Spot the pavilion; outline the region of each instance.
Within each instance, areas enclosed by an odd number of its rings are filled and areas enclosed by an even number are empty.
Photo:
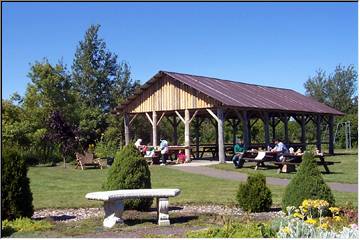
[[[275,138],[275,128],[280,121],[284,123],[284,143],[289,144],[288,122],[291,117],[301,126],[301,144],[306,147],[306,137],[305,126],[312,120],[316,126],[316,147],[321,150],[321,144],[328,144],[329,154],[334,154],[334,134],[333,129],[335,116],[344,114],[311,98],[290,89],[271,87],[219,79],[215,78],[163,71],[159,71],[156,75],[144,84],[122,104],[114,109],[117,114],[124,114],[125,138],[125,144],[129,144],[130,136],[129,128],[134,119],[140,114],[145,114],[152,126],[152,143],[155,147],[158,143],[157,132],[157,127],[164,117],[170,121],[174,129],[173,136],[175,145],[177,142],[177,126],[181,122],[185,125],[184,146],[190,146],[190,125],[194,119],[196,140],[195,139],[197,157],[199,157],[199,128],[204,118],[211,118],[217,126],[217,146],[219,162],[225,162],[224,137],[224,122],[229,121],[233,128],[234,142],[236,137],[236,130],[242,121],[242,132],[245,145],[249,147],[251,143],[251,127],[255,124],[250,122],[251,119],[262,120],[264,128],[264,142],[267,147],[270,143],[270,127],[272,127],[273,138]],[[328,141],[322,143],[321,130],[321,123],[328,124]],[[190,148],[184,153],[190,159]]]

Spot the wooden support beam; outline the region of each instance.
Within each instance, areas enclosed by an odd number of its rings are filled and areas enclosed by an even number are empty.
[[[133,124],[132,123],[138,115],[137,112],[131,119],[129,122],[129,125]]]
[[[319,151],[321,152],[321,115],[317,115],[316,118],[316,144]]]
[[[175,111],[175,112],[181,121],[185,124],[185,120],[184,119],[178,111]]]
[[[272,120],[272,125],[271,123],[272,129],[272,139],[275,139],[276,137],[276,129],[275,118],[273,115]]]
[[[223,108],[219,107],[217,110],[218,126],[218,153],[219,161],[220,163],[224,163],[226,162],[224,148],[224,115]]]
[[[125,137],[125,145],[128,145],[130,140],[129,124],[129,117],[127,113],[125,113],[124,116],[124,129],[125,135],[124,133]]]
[[[330,117],[329,115],[329,120],[328,124],[329,128],[329,154],[333,155],[334,153],[334,131],[333,133],[334,127],[334,117],[332,114]]]
[[[164,116],[165,114],[165,112],[163,112],[161,116],[157,122],[156,126],[157,124],[158,126]]]
[[[197,115],[198,111],[199,110],[196,110],[190,120],[190,124],[196,115]]]
[[[249,127],[247,111],[243,111],[241,117],[242,115],[243,132],[244,143],[247,149],[250,145],[250,131]]]
[[[263,116],[264,128],[264,139],[266,147],[268,147],[270,145],[269,132],[269,116],[267,112],[265,112]]]
[[[284,139],[285,138],[284,140],[286,145],[288,146],[289,142],[288,129],[288,125],[289,117],[286,115],[285,114],[283,118],[284,128],[284,137],[285,135]]]
[[[250,128],[251,128],[255,125],[259,118],[256,118],[253,123],[250,124]]]
[[[153,124],[153,122],[151,118],[147,112],[144,114],[146,115],[148,119],[151,124],[152,126]]]
[[[202,122],[199,121],[201,120],[197,117],[196,116],[195,123],[195,138],[196,144],[195,142],[196,146],[196,158],[199,159],[200,157],[200,152],[199,147],[200,143],[199,139],[200,133],[200,127]]]
[[[152,114],[152,130],[153,136],[152,134],[153,140],[153,146],[157,146],[157,123],[156,125],[157,121],[157,115],[156,111],[153,111]]]
[[[177,121],[176,116],[177,115],[173,115],[173,120],[172,124],[173,128],[173,140],[175,146],[176,144],[177,146],[178,142],[177,127],[179,122]]]
[[[302,115],[300,120],[301,120],[300,124],[301,126],[301,139],[300,139],[302,144],[306,144],[306,116],[304,115]]]
[[[218,118],[215,114],[211,109],[206,109],[213,118],[218,122],[220,120]]]
[[[184,138],[185,142],[184,144],[186,147],[190,147],[190,114],[188,109],[185,109],[185,120],[184,118],[185,128]],[[186,161],[190,161],[190,149],[188,148],[185,149]]]

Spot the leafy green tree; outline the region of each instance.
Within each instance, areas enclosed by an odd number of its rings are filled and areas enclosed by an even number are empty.
[[[317,71],[315,76],[309,78],[304,85],[306,90],[306,94],[336,109],[345,113],[357,113],[357,73],[353,65],[346,67],[339,65],[335,69],[334,73],[326,76],[325,71],[321,70]]]

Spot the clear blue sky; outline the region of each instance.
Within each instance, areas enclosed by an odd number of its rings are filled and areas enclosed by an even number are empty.
[[[3,7],[2,25],[3,29],[2,90],[3,98],[7,98],[15,91],[23,95],[30,80],[27,76],[30,64],[45,57],[55,64],[61,58],[71,68],[76,47],[90,24],[101,24],[100,36],[106,41],[108,49],[118,55],[120,60],[127,60],[132,68],[133,78],[145,82],[160,70],[174,71],[266,85],[291,88],[304,94],[303,83],[320,68],[332,72],[337,64],[358,66],[357,15],[357,3],[81,3],[77,3],[2,3]]]

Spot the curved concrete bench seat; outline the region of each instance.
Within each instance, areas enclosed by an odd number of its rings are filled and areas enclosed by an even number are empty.
[[[103,223],[104,227],[112,228],[116,223],[123,223],[123,220],[121,218],[124,208],[123,199],[144,198],[156,198],[157,205],[158,225],[170,225],[169,217],[168,212],[168,197],[174,197],[180,194],[181,191],[178,189],[127,189],[125,190],[106,191],[100,192],[94,192],[86,194],[85,198],[91,200],[95,200],[104,201],[105,218]]]

